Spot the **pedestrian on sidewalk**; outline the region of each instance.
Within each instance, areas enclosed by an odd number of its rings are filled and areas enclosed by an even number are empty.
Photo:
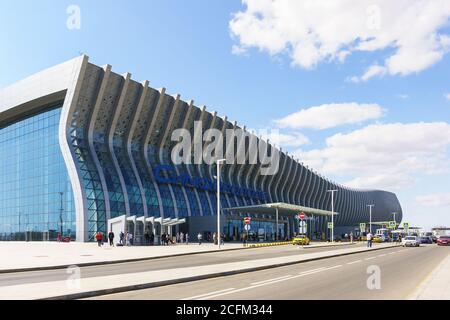
[[[354,236],[352,231],[350,234],[350,242],[353,243],[353,238]]]
[[[133,235],[132,233],[128,233],[128,237],[127,241],[128,239],[128,244],[129,246],[133,246]]]
[[[180,234],[180,242],[178,243],[183,244],[184,242],[184,234],[182,231]]]
[[[101,247],[102,245],[103,238],[103,234],[101,232],[97,232],[95,235],[95,238],[98,244],[98,247]]]
[[[177,244],[180,243],[180,235],[179,231],[176,235],[176,242]]]
[[[125,233],[124,235],[123,231],[121,231],[119,237],[119,243],[122,247],[124,245],[124,241]]]
[[[203,238],[201,233],[198,233],[198,237],[197,235],[199,245],[201,245],[202,244],[202,240]]]
[[[114,247],[114,239],[115,235],[113,231],[110,231],[108,235],[110,247]]]
[[[190,234],[186,233],[185,238],[185,244],[188,245],[189,245],[189,235]]]
[[[154,244],[155,236],[152,232],[150,235],[150,245],[153,246]]]
[[[372,247],[373,240],[373,236],[371,232],[370,231],[367,235],[367,247],[370,248]]]

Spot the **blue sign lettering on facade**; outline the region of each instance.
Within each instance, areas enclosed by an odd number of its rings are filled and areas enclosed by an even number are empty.
[[[153,171],[155,179],[158,183],[173,184],[178,184],[184,186],[213,192],[217,192],[217,182],[209,179],[198,177],[192,177],[187,174],[178,175],[174,166],[168,165],[160,165],[155,167]],[[266,193],[263,191],[250,189],[224,183],[221,183],[221,193],[227,193],[242,197],[247,197],[256,199],[266,202]]]

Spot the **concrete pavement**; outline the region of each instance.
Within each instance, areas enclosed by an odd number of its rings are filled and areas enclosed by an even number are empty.
[[[410,299],[413,300],[450,300],[450,252],[446,259],[443,260],[429,275],[411,296]]]
[[[105,265],[99,265],[80,267],[79,270],[83,278],[89,278],[143,272],[201,266],[244,261],[255,261],[263,259],[290,256],[301,256],[310,253],[317,252],[332,251],[342,248],[342,246],[334,247],[312,247],[307,250],[297,246],[289,246],[273,247],[253,249],[199,253],[194,255],[174,256],[163,258],[130,262],[123,262]],[[47,282],[63,280],[67,280],[67,268],[62,269],[43,270],[28,272],[0,273],[0,287],[31,283]],[[357,248],[364,245],[356,244],[351,247]]]
[[[450,255],[450,248],[446,248],[430,245],[417,248],[404,248],[400,247],[378,251],[372,251],[297,264],[290,266],[230,276],[149,289],[121,293],[97,297],[91,299],[112,300],[121,300],[125,299],[162,300],[168,299],[183,300],[284,300],[379,300],[408,299],[432,270]],[[379,273],[379,288],[371,281],[371,277]],[[447,264],[443,264],[440,270],[444,270]],[[442,272],[448,273],[448,269]]]
[[[0,260],[0,273],[61,268],[66,268],[71,265],[84,266],[148,260],[187,255],[217,252],[219,248],[210,243],[203,243],[201,246],[196,243],[192,243],[188,245],[181,244],[168,246],[142,246],[120,247],[111,247],[105,244],[102,248],[95,243],[66,243],[44,242],[0,242],[0,251],[5,258]],[[242,243],[226,243],[220,251],[250,249],[243,247]],[[309,248],[324,247],[331,246],[327,243],[319,243],[309,246]],[[348,243],[334,244],[338,246],[344,245],[348,245]]]
[[[253,260],[245,260],[216,264],[202,264],[190,267],[174,268],[168,264],[167,268],[152,271],[129,273],[125,267],[122,274],[116,274],[105,276],[91,277],[85,278],[79,269],[70,269],[70,273],[66,274],[65,280],[35,282],[9,285],[5,283],[0,289],[0,299],[37,299],[54,297],[75,298],[125,291],[171,284],[189,281],[194,281],[208,278],[247,272],[268,268],[276,267],[319,259],[325,259],[331,256],[338,256],[351,254],[368,250],[362,246],[354,246],[347,248],[336,248],[332,250],[307,253],[299,253],[300,248],[290,247],[298,253],[289,255],[270,258],[264,258]],[[389,244],[380,244],[369,250],[375,251],[392,246]],[[21,273],[17,275],[21,277],[27,274]],[[101,270],[105,266],[97,266]],[[224,253],[216,253],[221,256]]]

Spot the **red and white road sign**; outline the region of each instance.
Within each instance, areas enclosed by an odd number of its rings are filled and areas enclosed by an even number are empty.
[[[247,217],[243,219],[245,220],[244,221],[245,225],[250,225],[251,221],[251,218]]]
[[[306,219],[305,218],[305,213],[303,212],[302,211],[299,215],[299,219],[302,220]]]

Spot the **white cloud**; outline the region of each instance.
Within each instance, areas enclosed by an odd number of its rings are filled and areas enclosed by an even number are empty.
[[[326,104],[312,107],[307,109],[303,109],[284,118],[275,121],[276,125],[283,128],[299,128],[322,129],[326,129],[336,127],[341,125],[350,124],[361,123],[368,120],[378,119],[382,117],[385,112],[379,105],[375,104],[342,103],[335,103],[333,104]]]
[[[416,199],[416,203],[419,205],[429,207],[450,207],[450,193],[442,194],[433,194],[418,196]]]
[[[450,100],[450,93],[446,94],[444,94],[444,97],[448,100]]]
[[[246,55],[247,53],[247,49],[243,47],[237,45],[233,45],[232,50],[232,54],[237,55]]]
[[[450,15],[450,1],[444,0],[425,1],[421,0],[332,0],[243,0],[244,9],[236,13],[230,24],[231,35],[239,41],[240,48],[249,48],[254,47],[273,55],[288,54],[294,66],[309,69],[322,62],[337,61],[342,62],[352,53],[356,51],[370,52],[383,50],[389,52],[382,66],[372,62],[362,77],[353,77],[353,81],[366,81],[374,76],[393,75],[406,75],[424,70],[441,60],[450,48],[450,37],[442,32],[442,28],[448,23]]]
[[[362,188],[373,188],[396,189],[407,186],[413,186],[418,175],[431,175],[450,172],[450,124],[443,122],[437,123],[387,124],[371,125],[361,129],[345,134],[340,133],[328,138],[326,142],[326,147],[305,152],[299,151],[295,152],[296,156],[306,163],[326,174],[350,176],[355,178],[349,182],[350,186]]]
[[[410,98],[410,96],[406,94],[399,94],[398,93],[397,98],[405,100]]]
[[[382,77],[386,75],[388,71],[387,67],[376,65],[371,65],[364,74],[360,77],[355,76],[351,77],[351,81],[356,83],[361,82],[366,82],[372,78],[375,77]]]

